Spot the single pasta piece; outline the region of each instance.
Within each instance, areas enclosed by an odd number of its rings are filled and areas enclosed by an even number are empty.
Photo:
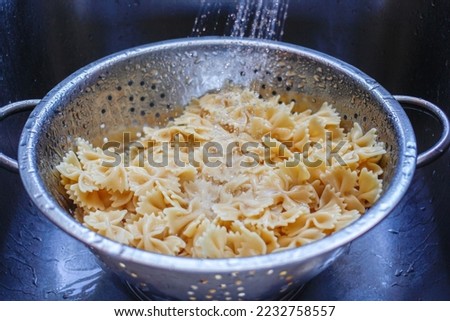
[[[386,153],[383,143],[378,141],[375,127],[365,133],[357,121],[347,133],[341,126],[341,118],[332,105],[325,103],[316,113],[309,109],[299,113],[293,111],[294,104],[279,103],[279,97],[264,99],[248,89],[232,88],[193,99],[182,114],[163,128],[144,127],[138,142],[145,150],[126,154],[115,152],[117,157],[110,156],[112,151],[93,146],[83,138],[76,139],[76,150],[68,151],[57,168],[68,196],[76,207],[76,217],[82,224],[104,236],[133,247],[168,255],[204,258],[223,258],[261,255],[301,246],[316,241],[344,228],[360,217],[380,196],[382,187],[380,159]],[[334,155],[330,158],[328,149],[331,145]]]

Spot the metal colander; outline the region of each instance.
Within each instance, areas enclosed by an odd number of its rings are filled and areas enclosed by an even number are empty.
[[[302,47],[268,41],[221,38],[199,38],[164,42],[142,46],[121,52],[92,63],[69,77],[52,90],[38,105],[28,120],[20,140],[19,153],[19,169],[24,184],[33,201],[48,218],[65,231],[88,246],[104,265],[149,298],[160,299],[203,300],[251,300],[287,298],[306,282],[330,265],[352,241],[372,228],[390,212],[403,196],[411,180],[416,164],[416,143],[410,123],[398,102],[375,81],[351,66],[331,57]],[[332,102],[346,122],[359,121],[365,130],[377,127],[380,140],[387,143],[387,156],[383,158],[384,176],[384,192],[378,202],[360,219],[346,228],[324,239],[299,248],[262,256],[224,259],[201,259],[174,257],[142,251],[117,243],[91,231],[74,219],[70,213],[73,206],[59,182],[60,178],[55,168],[67,151],[74,148],[74,139],[79,136],[98,143],[112,134],[149,125],[164,126],[170,118],[176,116],[191,99],[231,84],[250,87],[265,97],[279,94],[284,102],[295,101],[297,109],[319,107],[325,101]],[[438,153],[435,148],[427,156],[424,162]],[[14,162],[7,163],[1,154],[4,165],[14,168]],[[439,148],[445,145],[441,140]]]

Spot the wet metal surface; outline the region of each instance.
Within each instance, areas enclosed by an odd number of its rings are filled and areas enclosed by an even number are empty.
[[[40,98],[66,76],[85,64],[110,53],[133,46],[164,39],[183,37],[190,35],[200,3],[175,1],[56,1],[5,1],[0,4],[0,18],[4,22],[0,28],[0,106],[19,99]],[[450,76],[448,39],[450,35],[450,4],[437,1],[374,1],[369,2],[351,1],[291,1],[283,40],[326,52],[356,66],[378,81],[392,93],[414,95],[430,100],[450,114]],[[450,300],[450,210],[448,204],[450,173],[450,151],[432,165],[417,170],[408,192],[396,209],[381,224],[359,239],[330,267],[306,285],[296,299],[303,300]],[[126,285],[115,276],[102,269],[90,251],[55,227],[31,204],[18,175],[0,169],[0,300],[129,300],[135,298]],[[18,138],[27,115],[22,113],[0,123],[0,149],[11,156],[16,155]],[[440,129],[436,122],[424,114],[409,112],[418,137],[419,151],[431,145]],[[234,1],[221,1],[225,6],[234,5]],[[220,27],[213,31],[220,35]]]

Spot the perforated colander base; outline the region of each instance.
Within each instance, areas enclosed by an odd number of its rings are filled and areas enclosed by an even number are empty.
[[[145,301],[167,301],[168,299],[153,294],[143,290],[138,287],[135,286],[126,281],[125,282],[125,283],[130,291],[138,300]],[[283,301],[287,301],[294,300],[297,296],[299,294],[300,294],[304,287],[304,283],[298,287],[291,290],[292,291],[288,291],[281,297],[277,299]]]

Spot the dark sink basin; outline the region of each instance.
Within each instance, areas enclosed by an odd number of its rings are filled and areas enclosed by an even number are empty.
[[[42,97],[60,81],[75,70],[96,59],[119,50],[154,41],[190,36],[196,16],[209,10],[210,19],[205,21],[204,35],[221,35],[229,33],[226,16],[236,10],[238,0],[224,0],[202,5],[202,1],[131,1],[83,0],[71,1],[51,0],[45,1],[19,0],[0,2],[0,106],[16,100]],[[450,16],[450,2],[413,0],[367,1],[300,1],[290,0],[283,40],[327,53],[354,65],[375,79],[393,94],[406,94],[424,98],[438,105],[450,115]],[[334,264],[306,285],[294,298],[300,300],[450,300],[450,219],[448,201],[450,174],[450,151],[429,166],[417,170],[409,191],[397,208],[380,225],[353,243],[348,251]],[[116,276],[102,270],[91,252],[47,221],[32,204],[23,187],[19,175],[0,169],[0,300],[128,300],[137,298]],[[16,155],[18,138],[27,115],[21,114],[0,122],[0,150],[11,156]],[[435,120],[425,114],[409,111],[420,149],[428,148],[441,133]]]

